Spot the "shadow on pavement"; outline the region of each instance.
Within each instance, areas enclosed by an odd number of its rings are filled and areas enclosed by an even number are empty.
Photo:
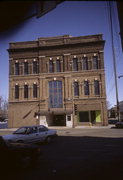
[[[112,180],[116,179],[121,180],[123,179],[123,138],[112,138],[90,137],[87,136],[83,137],[61,136],[59,136],[52,142],[48,144],[42,144],[43,155],[42,156],[37,164],[26,168],[26,169],[21,168],[17,169],[13,161],[9,169],[5,169],[5,174],[3,173],[2,180],[6,178],[14,180],[14,179],[21,180],[35,180],[42,179],[47,180],[51,179],[64,180],[74,179],[77,180],[81,179],[82,180]]]

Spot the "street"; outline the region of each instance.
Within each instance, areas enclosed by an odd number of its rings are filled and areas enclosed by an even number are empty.
[[[65,128],[61,129],[57,129],[59,136],[52,142],[48,144],[42,144],[43,155],[40,158],[38,164],[24,169],[15,170],[12,166],[11,169],[11,173],[8,169],[7,177],[8,175],[8,179],[15,179],[22,180],[31,179],[29,180],[42,179],[46,180],[49,179],[66,179],[66,180],[70,179],[74,179],[79,180],[77,179],[90,180],[97,180],[102,179],[100,180],[114,179],[123,180],[123,129],[107,128],[74,128],[76,129]],[[0,133],[1,135],[1,130]]]

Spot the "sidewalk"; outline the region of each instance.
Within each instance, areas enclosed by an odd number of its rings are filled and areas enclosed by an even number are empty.
[[[61,129],[59,130],[66,129],[109,129],[113,127],[115,127],[115,125],[109,125],[107,126],[77,126],[73,128],[72,127],[60,126],[50,126],[47,128],[52,129]]]
[[[108,129],[109,127],[109,129],[113,127],[115,127],[115,125],[110,125],[106,126],[77,126],[73,128],[72,127],[60,126],[50,126],[47,128],[52,129],[101,129],[99,128],[103,129],[102,128],[106,129],[104,128]],[[19,128],[4,128],[6,129],[2,128],[4,129],[0,129],[0,131],[14,131],[18,129]]]
[[[91,128],[95,129],[96,128],[97,129],[104,128],[108,129],[107,128],[115,127],[115,125],[110,125],[106,126],[79,126],[73,127],[79,129],[80,127],[80,129],[82,128],[87,129],[85,128],[89,129]],[[74,129],[72,127],[62,126],[50,126],[47,128],[52,129]],[[5,130],[10,131],[14,131],[18,129],[19,128],[4,128],[2,129],[1,127],[0,131],[7,131]]]

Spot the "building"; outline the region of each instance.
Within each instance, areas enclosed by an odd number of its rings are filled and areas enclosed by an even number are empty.
[[[39,38],[35,41],[21,42],[10,43],[9,50],[8,48],[10,65],[9,84],[9,127],[18,127],[26,125],[44,124],[50,126],[65,126],[70,127],[90,125],[102,125],[104,126],[108,124],[107,119],[106,97],[105,84],[104,57],[104,41],[101,34],[86,36],[72,37],[68,35],[53,37]]]
[[[112,119],[110,118],[118,119],[117,114],[117,107],[115,104],[115,106],[109,109],[108,112],[108,118],[109,118]],[[119,117],[120,121],[123,121],[123,101],[120,101],[119,104],[119,116],[120,118]]]

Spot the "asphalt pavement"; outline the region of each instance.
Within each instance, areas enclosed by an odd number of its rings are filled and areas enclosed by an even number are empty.
[[[31,167],[24,169],[18,169],[18,171],[14,165],[14,161],[12,164],[11,171],[7,170],[6,176],[7,176],[9,180],[13,179],[24,180],[30,179],[28,180],[42,179],[47,180],[51,179],[56,180],[104,180],[123,180],[123,129],[117,129],[112,126],[106,127],[88,127],[82,128],[80,127],[72,129],[73,128],[59,127],[51,127],[57,129],[58,137],[52,142],[48,144],[41,144],[43,155],[39,158],[39,162],[35,165]],[[12,132],[12,128],[4,131],[0,129],[0,133]],[[2,176],[2,180],[5,178]]]

